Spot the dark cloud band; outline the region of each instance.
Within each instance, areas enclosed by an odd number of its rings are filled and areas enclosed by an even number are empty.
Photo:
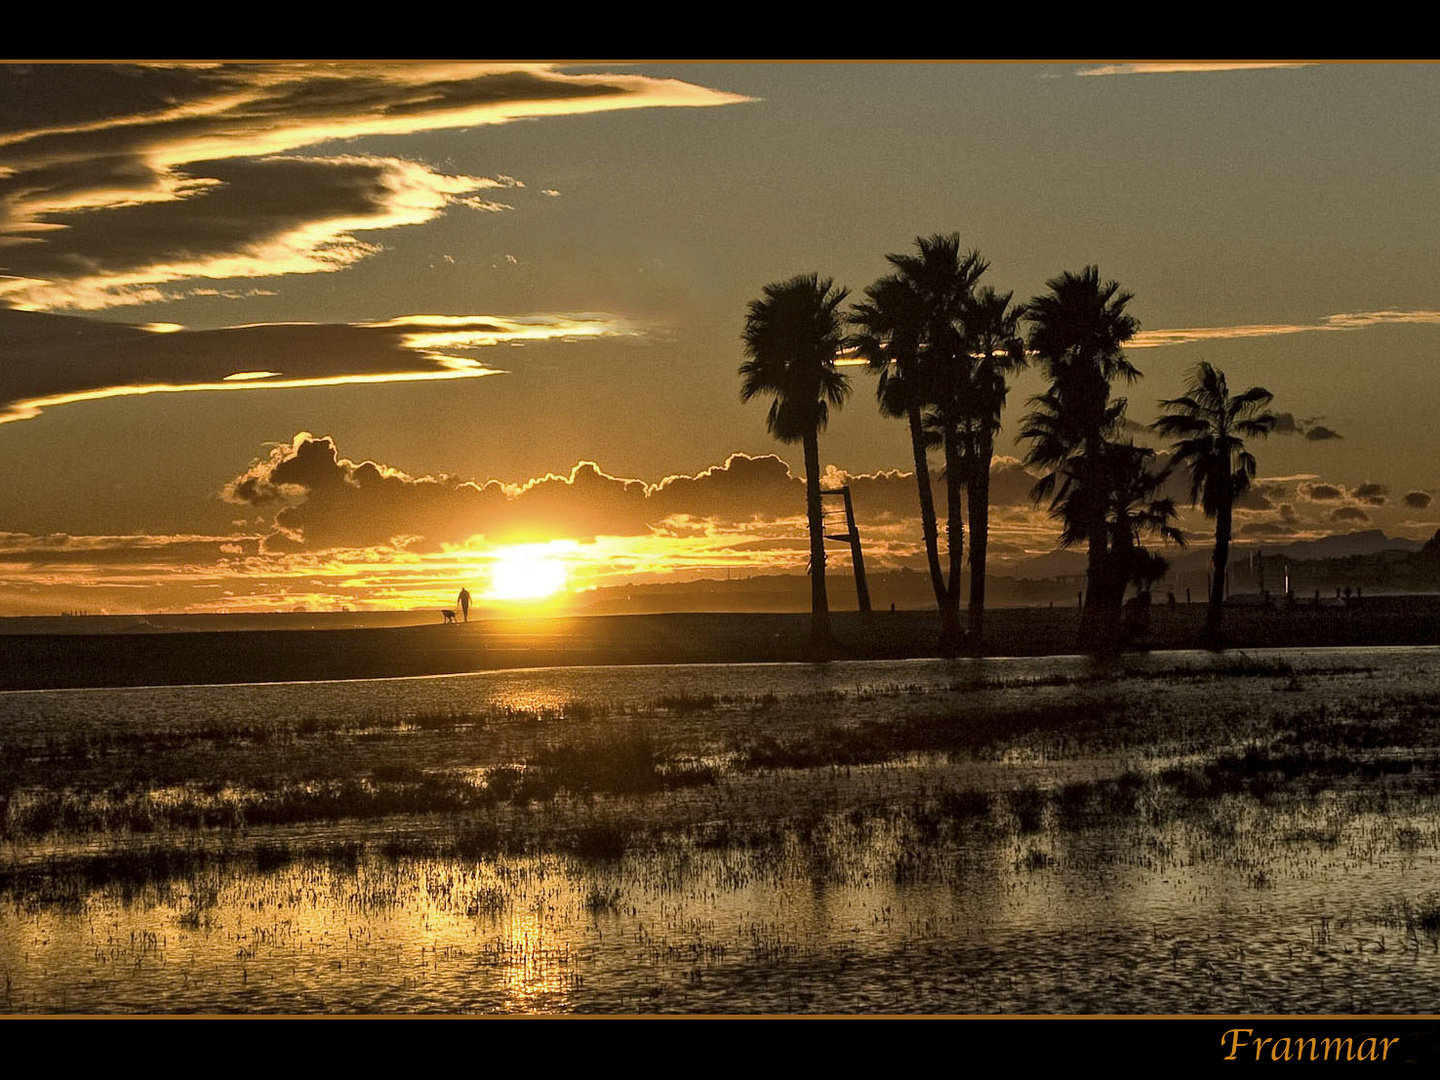
[[[518,119],[632,108],[723,105],[747,99],[682,82],[631,75],[575,75],[540,65],[284,65],[12,65],[0,69],[0,301],[33,310],[94,309],[163,299],[159,286],[181,280],[252,278],[339,270],[378,250],[353,233],[428,222],[454,204],[489,212],[505,205],[475,194],[487,188],[518,186],[511,177],[448,176],[411,160],[351,156],[298,156],[294,151],[337,139],[496,124]]]
[[[33,417],[46,408],[109,397],[202,390],[229,391],[371,382],[428,381],[481,377],[498,373],[471,354],[493,344],[629,335],[638,331],[624,319],[597,313],[508,316],[410,316],[369,324],[263,324],[199,331],[101,322],[70,316],[0,309],[0,340],[4,340],[6,363],[0,367],[0,423]]]
[[[274,532],[265,541],[270,550],[320,550],[393,544],[415,550],[434,550],[482,537],[487,544],[534,542],[562,537],[583,540],[600,536],[695,535],[717,529],[742,531],[751,526],[804,518],[804,483],[780,457],[737,454],[695,475],[672,475],[652,484],[607,474],[592,462],[580,462],[567,475],[551,474],[516,486],[493,481],[478,483],[448,476],[412,477],[378,463],[344,459],[331,439],[301,433],[235,478],[224,490],[227,500],[274,510]],[[918,518],[918,499],[912,473],[888,471],[854,476],[834,473],[827,480],[850,485],[859,517],[869,529]],[[1034,478],[1015,461],[1000,459],[992,470],[992,493],[997,507],[1027,505]]]

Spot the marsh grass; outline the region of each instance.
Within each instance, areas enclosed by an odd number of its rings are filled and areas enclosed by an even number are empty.
[[[568,742],[541,750],[530,763],[549,789],[577,794],[604,792],[632,795],[652,793],[665,787],[660,750],[647,730],[636,728],[608,740],[574,744]]]
[[[1396,844],[1399,849],[1411,854],[1420,848],[1423,838],[1421,831],[1413,826],[1405,825],[1398,828],[1396,832]]]
[[[711,693],[691,694],[682,692],[677,694],[661,696],[654,701],[652,707],[677,715],[686,715],[701,712],[711,712],[722,706],[736,700],[734,697]]]
[[[603,861],[616,860],[623,856],[631,842],[631,832],[615,822],[594,822],[582,826],[575,831],[569,845],[570,850],[584,859]]]
[[[1372,925],[1401,928],[1412,936],[1423,935],[1433,942],[1440,941],[1440,895],[1432,893],[1414,902],[1404,899],[1386,906],[1381,912],[1371,915],[1368,920]]]
[[[479,775],[390,759],[375,760],[373,751],[354,762],[357,772],[337,776],[347,758],[342,752],[323,758],[309,776],[291,771],[312,765],[311,759],[285,756],[270,761],[268,770],[249,769],[227,775],[231,763],[221,757],[195,762],[184,756],[191,740],[182,738],[167,761],[161,750],[149,777],[137,767],[108,784],[44,784],[44,774],[0,797],[0,839],[15,840],[105,834],[134,836],[371,819],[401,815],[455,814],[504,802],[550,801],[563,796],[591,797],[597,794],[644,796],[668,790],[714,785],[718,774],[714,766],[666,751],[644,727],[632,726],[587,738],[538,746],[519,762],[491,766]],[[185,777],[185,765],[211,773],[202,777]]]
[[[1047,869],[1054,865],[1055,859],[1044,851],[1036,847],[1029,847],[1017,863],[1017,869],[1031,873]]]
[[[1272,747],[1251,745],[1242,752],[1226,752],[1201,765],[1162,769],[1158,778],[1184,799],[1198,801],[1228,794],[1245,794],[1259,799],[1301,792],[1312,795],[1349,782],[1411,777],[1415,772],[1426,778],[1440,768],[1440,760],[1428,753],[1355,756],[1341,749],[1315,746],[1312,740],[1305,749],[1287,749],[1283,741]],[[1429,783],[1417,776],[1419,783]]]
[[[67,789],[56,791],[29,789],[13,795],[4,806],[2,837],[9,840],[101,834],[136,835],[216,830],[238,830],[248,827],[461,811],[488,803],[487,792],[463,779],[419,772],[403,765],[384,768],[385,777],[300,782],[284,780],[263,787],[242,789],[195,784],[184,788],[117,787],[106,790]]]
[[[1016,822],[1020,834],[1032,834],[1040,832],[1044,825],[1045,813],[1048,802],[1047,794],[1031,784],[1008,792],[1008,807]]]
[[[1118,710],[1117,702],[1102,700],[1073,703],[1064,702],[999,711],[979,709],[956,713],[910,715],[899,719],[869,720],[849,725],[829,723],[789,735],[758,733],[736,740],[731,749],[743,767],[753,769],[801,769],[879,764],[914,754],[972,754],[1023,737],[1065,731],[1071,735],[1093,729]]]
[[[1216,665],[1180,665],[1142,674],[1108,671],[1025,679],[960,679],[937,689],[899,683],[851,692],[736,695],[678,692],[632,706],[576,700],[536,709],[491,704],[411,715],[365,713],[354,718],[82,732],[0,745],[0,816],[5,840],[63,854],[14,860],[0,871],[0,895],[73,906],[98,887],[129,890],[191,880],[225,865],[265,877],[308,863],[352,869],[367,859],[395,867],[430,861],[470,866],[556,853],[588,866],[647,867],[658,881],[718,858],[732,882],[764,880],[781,866],[800,866],[816,882],[859,882],[867,872],[906,885],[954,880],[962,851],[1018,836],[1017,866],[1030,874],[1056,871],[1046,836],[1123,828],[1134,832],[1135,861],[1179,859],[1157,832],[1182,824],[1199,857],[1217,859],[1250,834],[1241,809],[1253,802],[1281,814],[1324,792],[1343,793],[1345,810],[1275,825],[1268,844],[1334,848],[1359,813],[1413,813],[1440,762],[1425,748],[1440,742],[1440,707],[1419,694],[1389,693],[1351,701],[1300,702],[1259,718],[1214,696],[1214,715],[1192,718],[1183,734],[1169,734],[1147,694],[1189,684],[1224,686],[1233,678],[1278,679],[1309,685],[1357,668],[1311,671],[1241,656]],[[1129,756],[1107,777],[1015,780],[1000,762],[1017,746],[1043,760],[1131,747],[1184,749],[1192,761],[1159,768],[1136,767]],[[361,835],[298,841],[284,832],[382,820]],[[990,771],[984,787],[948,778],[956,763]],[[1428,842],[1415,828],[1391,834],[1399,849],[1413,852]],[[1230,736],[1218,749],[1196,752],[1193,740],[1217,732]],[[1253,880],[1274,875],[1257,855],[1243,869]],[[103,848],[64,854],[71,839]],[[914,791],[913,776],[932,777]]]
[[[584,909],[593,915],[614,913],[618,911],[621,905],[622,893],[618,887],[606,888],[598,883],[592,883],[587,890],[583,902]]]
[[[991,810],[991,798],[988,792],[966,789],[944,791],[938,799],[938,806],[942,815],[950,820],[978,822],[989,817]]]

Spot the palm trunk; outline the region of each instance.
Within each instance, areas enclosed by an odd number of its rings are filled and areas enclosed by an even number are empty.
[[[811,644],[817,646],[827,646],[832,640],[824,573],[825,561],[824,535],[819,476],[818,434],[812,431],[805,434],[803,440],[806,469],[807,501],[807,512],[810,541],[810,568],[812,599],[812,619]]]
[[[946,586],[938,549],[938,527],[920,410],[915,407],[906,411],[910,429],[925,546],[931,581],[938,609],[943,613],[946,600]]]
[[[1206,623],[1206,637],[1216,639],[1220,633],[1222,624],[1225,580],[1232,526],[1232,507],[1228,500],[1221,504],[1217,512],[1213,571]]]
[[[990,468],[993,451],[993,438],[987,430],[979,435],[973,475],[970,479],[968,494],[971,551],[970,555],[971,577],[969,609],[969,631],[972,646],[978,643],[983,633],[986,581],[986,566],[988,539],[988,507]]]
[[[1082,647],[1088,652],[1110,652],[1117,646],[1119,625],[1117,605],[1114,601],[1114,593],[1112,560],[1103,539],[1098,544],[1092,536],[1087,567],[1087,586],[1081,623]]]
[[[1132,566],[1136,545],[1128,536],[1116,536],[1113,541],[1106,560],[1105,594],[1103,610],[1109,613],[1109,617],[1113,622],[1113,637],[1107,640],[1107,647],[1117,648],[1125,644],[1123,610],[1125,596],[1129,583],[1128,567]]]
[[[1119,618],[1118,606],[1112,603],[1114,589],[1110,579],[1114,572],[1109,550],[1106,519],[1106,489],[1098,453],[1087,450],[1084,463],[1087,474],[1083,479],[1086,491],[1085,504],[1088,538],[1087,585],[1081,621],[1082,646],[1091,651],[1109,651],[1118,643]]]
[[[962,637],[959,612],[964,550],[964,513],[961,492],[963,469],[958,442],[959,434],[956,426],[947,417],[944,422],[944,449],[946,464],[947,522],[947,539],[949,574],[941,616],[941,650],[949,655],[959,651]]]

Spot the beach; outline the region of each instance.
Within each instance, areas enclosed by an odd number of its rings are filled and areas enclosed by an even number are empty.
[[[11,633],[0,635],[0,690],[267,682],[411,677],[518,668],[606,665],[787,662],[934,658],[939,621],[933,611],[881,611],[867,623],[855,612],[832,613],[837,645],[821,653],[808,645],[809,615],[761,613],[686,613],[477,619],[458,625],[429,624],[371,628],[119,633]],[[1440,644],[1440,596],[1376,596],[1346,605],[1232,603],[1225,612],[1225,646],[1235,649]],[[982,656],[1066,655],[1084,651],[1077,608],[1000,608],[987,612]],[[1204,628],[1205,606],[1197,604],[1153,607],[1150,629],[1131,643],[1136,651],[1197,648]]]

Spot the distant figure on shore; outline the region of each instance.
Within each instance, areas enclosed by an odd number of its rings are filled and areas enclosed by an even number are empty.
[[[445,624],[454,624],[456,621],[456,615],[455,610],[445,609],[441,611],[443,622]]]
[[[1172,612],[1176,610],[1177,604],[1174,590],[1167,591],[1167,609]]]
[[[464,621],[468,623],[468,613],[470,608],[471,596],[467,589],[462,587],[458,595],[457,602]]]

